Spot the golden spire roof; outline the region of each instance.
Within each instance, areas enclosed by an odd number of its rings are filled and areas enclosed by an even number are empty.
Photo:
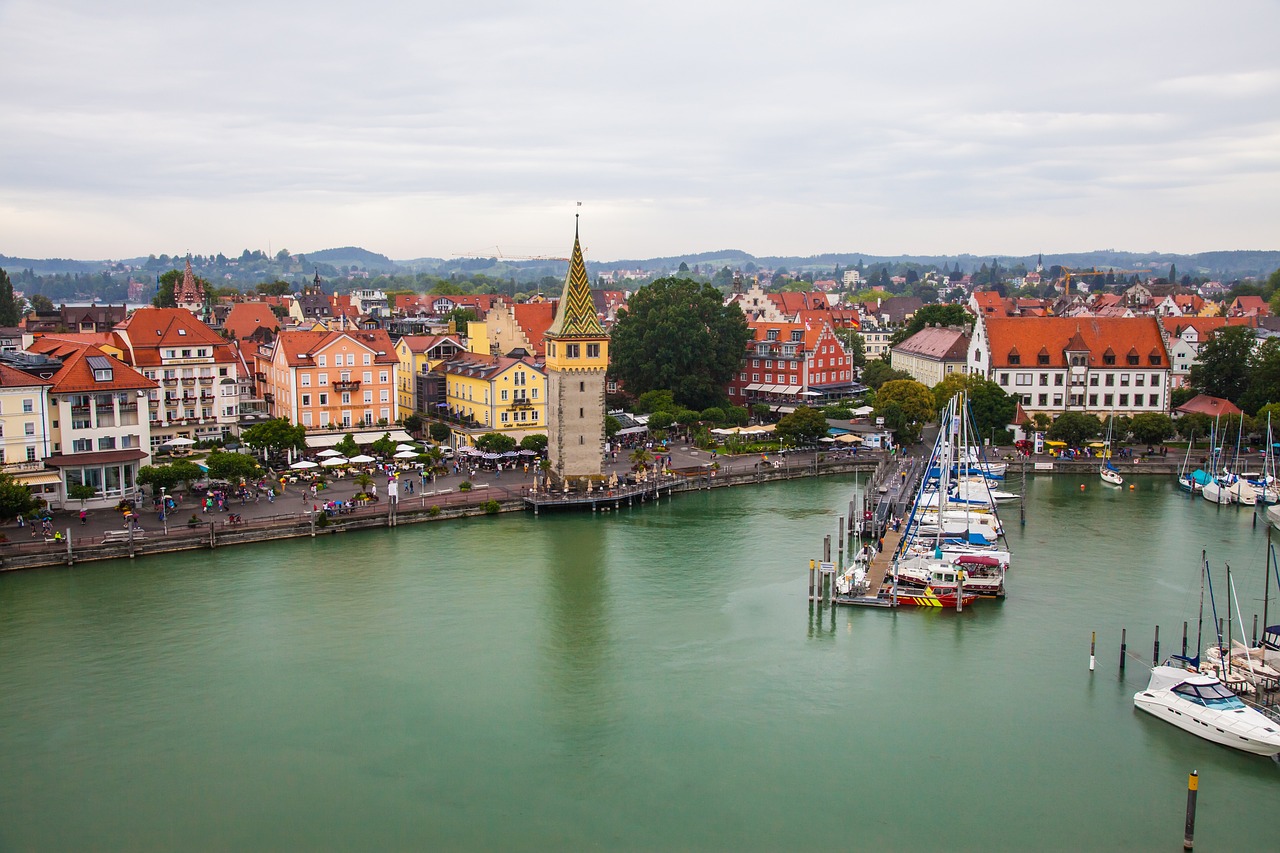
[[[603,337],[607,334],[598,319],[581,250],[576,220],[575,223],[575,240],[563,291],[554,321],[544,335],[549,338]]]

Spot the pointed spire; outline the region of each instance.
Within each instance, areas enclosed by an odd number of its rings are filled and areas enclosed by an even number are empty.
[[[575,214],[575,240],[563,291],[554,321],[546,333],[546,337],[604,337],[606,333],[597,316],[579,240],[577,216]]]

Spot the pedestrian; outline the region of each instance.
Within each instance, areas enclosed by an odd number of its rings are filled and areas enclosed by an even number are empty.
[[[17,524],[19,528],[25,527],[25,519],[23,515],[19,514],[17,517]]]
[[[370,493],[375,499],[377,496],[377,485],[376,481],[370,484]]]
[[[268,499],[269,503],[274,503],[275,493],[274,489],[269,487],[267,491]]]
[[[82,508],[79,513],[79,517],[81,525],[83,526],[87,524],[87,514],[86,510]]]

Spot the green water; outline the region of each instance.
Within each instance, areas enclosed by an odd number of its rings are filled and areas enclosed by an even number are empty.
[[[1095,476],[1033,481],[1026,529],[1010,524],[1016,559],[1007,603],[983,602],[964,612],[809,611],[804,570],[852,496],[851,478],[702,492],[616,514],[496,518],[0,576],[0,850],[401,849],[424,850],[1179,849],[1187,771],[1202,774],[1196,849],[1273,849],[1280,767],[1197,739],[1133,710],[1132,695],[1146,680],[1136,662],[1123,683],[1116,674],[1120,627],[1129,627],[1131,648],[1148,657],[1157,621],[1169,652],[1197,607],[1199,550],[1235,567],[1245,612],[1261,611],[1264,534],[1246,512],[1186,499],[1165,481],[1138,480],[1138,492],[1105,489]],[[1087,672],[1089,631],[1099,631],[1099,671]]]

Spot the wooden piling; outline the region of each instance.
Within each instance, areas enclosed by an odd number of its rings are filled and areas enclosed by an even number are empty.
[[[1185,620],[1183,624],[1181,653],[1184,658],[1187,654],[1188,634],[1188,624]]]
[[[1192,771],[1189,776],[1183,848],[1189,850],[1193,849],[1197,794],[1198,794],[1198,771]]]
[[[1089,671],[1091,672],[1095,671],[1096,663],[1096,658],[1095,654],[1096,650],[1096,631],[1091,632],[1091,637],[1089,661]]]
[[[808,597],[810,602],[814,602],[815,586],[816,561],[811,558],[809,566],[809,592]]]
[[[1153,667],[1159,665],[1160,650],[1159,633],[1159,627],[1158,624],[1155,628],[1155,636],[1153,650]]]
[[[1121,672],[1125,671],[1127,651],[1127,630],[1122,627],[1122,638],[1120,648],[1120,658],[1119,667]]]

